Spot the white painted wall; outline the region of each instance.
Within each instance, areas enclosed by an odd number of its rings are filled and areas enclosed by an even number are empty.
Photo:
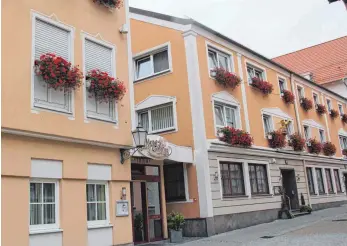
[[[105,228],[97,228],[89,229],[88,232],[88,246],[111,246],[112,244],[112,227],[109,227]],[[46,246],[49,244],[45,245]]]
[[[323,86],[340,95],[346,98],[347,98],[347,86],[341,81],[339,82],[335,82],[324,85]]]
[[[62,233],[60,232],[56,233],[50,233],[34,234],[30,235],[29,240],[29,246],[62,246]]]

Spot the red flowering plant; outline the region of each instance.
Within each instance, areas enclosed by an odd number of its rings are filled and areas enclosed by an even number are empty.
[[[347,124],[347,114],[342,114],[341,119],[344,124]]]
[[[295,99],[295,98],[292,92],[288,90],[284,90],[283,89],[282,98],[286,104],[293,104]]]
[[[316,106],[316,110],[319,115],[322,115],[326,113],[327,111],[325,106],[321,104],[317,104]]]
[[[289,136],[289,138],[288,145],[292,147],[294,151],[303,151],[305,147],[306,140],[298,133],[295,133]]]
[[[225,87],[230,87],[228,88],[235,89],[241,82],[241,78],[236,75],[235,74],[228,71],[223,68],[216,68],[211,72],[214,74],[213,76],[217,82],[219,84]]]
[[[219,140],[235,146],[246,147],[251,147],[251,146],[253,143],[253,139],[250,134],[242,130],[236,129],[232,127],[226,126],[218,131],[218,136]]]
[[[321,143],[315,139],[309,139],[307,143],[307,148],[309,153],[315,154],[319,154],[322,150],[322,146],[323,147]]]
[[[311,100],[307,98],[304,97],[300,99],[300,104],[302,108],[306,111],[308,111],[312,109],[313,108],[313,104],[312,100]]]
[[[342,153],[346,158],[347,156],[347,149],[343,149],[342,152]]]
[[[276,130],[278,131],[275,131],[268,133],[267,137],[268,141],[270,147],[276,149],[285,147],[287,142],[286,141],[286,134],[282,134],[284,133],[280,130]]]
[[[272,93],[273,89],[273,85],[272,84],[268,82],[253,76],[251,85],[255,88],[256,88],[261,91],[264,95],[268,95]]]
[[[323,149],[323,154],[326,156],[331,156],[335,155],[336,151],[337,150],[335,145],[333,143],[329,142],[325,142],[323,145],[322,151]]]
[[[333,109],[330,110],[330,115],[332,119],[333,119],[337,118],[339,114],[337,110]]]
[[[123,5],[123,1],[121,0],[93,0],[94,3],[98,3],[98,4],[106,6],[108,8],[112,9],[117,8],[119,9]]]
[[[87,86],[87,90],[90,94],[90,97],[95,97],[97,101],[107,103],[114,100],[118,101],[122,99],[126,92],[126,89],[124,83],[118,79],[109,76],[108,73],[100,71],[99,69],[94,69],[89,71],[85,79],[89,82]]]
[[[83,75],[81,71],[79,70],[78,66],[74,66],[63,58],[52,53],[48,53],[40,56],[40,58],[35,60],[34,65],[35,75],[40,76],[47,85],[50,88],[63,90],[67,92],[74,90],[80,87],[82,83]]]

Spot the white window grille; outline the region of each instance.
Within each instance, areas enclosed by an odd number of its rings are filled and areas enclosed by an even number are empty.
[[[165,105],[152,108],[145,111],[138,112],[138,123],[145,129],[150,133],[153,133],[173,130],[176,128],[175,123],[175,119],[173,105],[171,104],[167,104],[169,105]]]

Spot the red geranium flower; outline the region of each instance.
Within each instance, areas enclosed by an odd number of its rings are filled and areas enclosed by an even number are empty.
[[[285,103],[289,104],[293,104],[295,99],[294,95],[293,94],[293,93],[288,90],[284,90],[283,92],[283,96],[282,97]]]
[[[218,84],[225,86],[223,87],[228,87],[232,89],[235,89],[241,82],[241,78],[236,75],[228,71],[223,68],[217,68],[211,71],[215,73],[215,75],[214,77]]]
[[[235,146],[246,147],[250,147],[253,143],[253,139],[250,134],[242,130],[236,129],[232,127],[227,126],[218,131],[219,140]]]
[[[313,102],[309,99],[304,97],[300,99],[300,104],[302,108],[306,111],[308,111],[312,109],[313,107]]]
[[[121,0],[93,0],[93,2],[104,5],[105,6],[108,8],[118,8],[118,9],[123,5],[123,1]]]
[[[327,111],[325,106],[321,104],[317,104],[316,106],[316,110],[319,115],[322,115],[326,113]]]
[[[253,76],[251,86],[260,90],[264,95],[268,95],[272,93],[273,89],[273,85],[272,84],[268,82],[263,80]]]

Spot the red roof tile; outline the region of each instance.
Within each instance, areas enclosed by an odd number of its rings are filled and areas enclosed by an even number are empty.
[[[313,74],[313,79],[316,83],[323,84],[331,82],[347,77],[347,36],[340,38],[323,43],[297,51],[271,59],[276,62],[299,74],[304,74],[309,72]]]

